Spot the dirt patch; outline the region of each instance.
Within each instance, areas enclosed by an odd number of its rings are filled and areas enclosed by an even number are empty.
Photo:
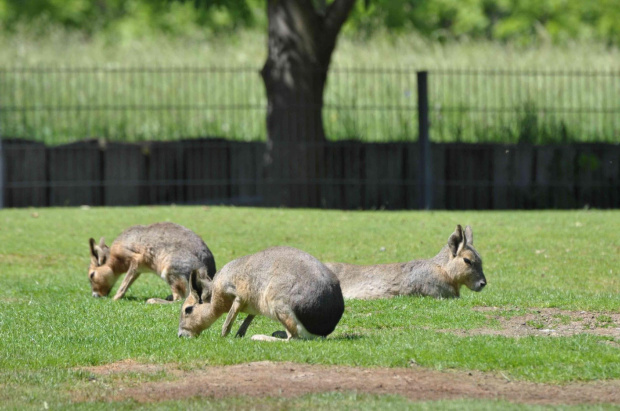
[[[510,337],[537,336],[570,336],[585,333],[620,339],[620,313],[598,313],[582,311],[570,311],[553,308],[533,309],[526,314],[508,318],[499,312],[505,312],[505,308],[491,307],[477,307],[473,310],[488,313],[488,318],[496,320],[500,323],[500,329],[492,328],[482,328],[467,330],[441,330],[441,332],[449,332],[460,336],[483,335],[500,335]],[[613,346],[619,342],[610,341]]]
[[[180,373],[180,371],[169,366],[165,366],[156,364],[139,363],[131,359],[126,359],[114,363],[106,364],[100,366],[86,367],[80,368],[80,370],[86,371],[98,376],[105,376],[119,374],[135,373],[140,374],[154,374],[162,372],[171,373],[175,375]]]
[[[481,372],[454,372],[430,370],[415,366],[411,368],[368,368],[299,364],[286,362],[278,363],[265,361],[228,366],[215,366],[192,370],[182,370],[173,365],[138,364],[132,361],[124,361],[99,367],[91,367],[83,369],[93,374],[92,382],[99,376],[123,373],[165,373],[173,378],[165,381],[136,382],[128,386],[127,383],[107,383],[105,389],[95,398],[82,390],[73,394],[75,401],[117,401],[130,400],[147,403],[169,400],[179,400],[195,397],[221,398],[241,396],[260,397],[292,397],[314,393],[337,392],[356,392],[372,394],[389,394],[400,395],[414,401],[457,399],[500,399],[516,403],[539,404],[584,404],[607,403],[620,404],[620,380],[585,383],[572,383],[563,386],[511,381],[505,377]]]

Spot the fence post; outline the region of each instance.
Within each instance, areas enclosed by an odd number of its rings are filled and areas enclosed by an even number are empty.
[[[433,209],[433,186],[432,163],[432,154],[429,133],[429,125],[428,84],[428,71],[418,71],[417,76],[418,104],[418,129],[419,133],[418,137],[419,157],[419,192],[421,193],[419,205],[421,209]]]

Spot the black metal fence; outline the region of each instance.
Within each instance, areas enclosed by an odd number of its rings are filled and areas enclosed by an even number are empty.
[[[547,144],[552,143],[591,142],[595,141],[620,142],[620,71],[562,72],[528,71],[448,70],[429,73],[432,126],[431,136],[435,141],[490,142]]]
[[[174,140],[212,136],[241,141],[264,141],[266,137],[265,115],[266,97],[259,71],[253,68],[180,67],[173,68],[92,68],[0,67],[0,126],[5,137],[30,139],[52,145],[102,137],[112,141]],[[466,70],[431,70],[428,75],[428,93],[431,140],[435,142],[555,143],[578,142],[615,142],[620,140],[620,71],[563,72]],[[323,115],[327,138],[331,141],[354,139],[367,142],[416,141],[418,132],[417,101],[418,97],[417,70],[408,68],[392,69],[336,69],[329,71]]]
[[[188,203],[316,206],[334,208],[445,208],[450,209],[620,207],[620,72],[575,72],[439,71],[344,69],[330,71],[323,115],[328,142],[312,146],[317,169],[310,178],[282,173],[276,179],[265,174],[265,95],[257,69],[194,68],[92,68],[0,69],[0,129],[3,137],[0,154],[0,197],[5,206],[122,205]],[[304,151],[304,143],[295,142],[279,153],[293,157]],[[274,189],[293,190],[294,205],[273,195]]]

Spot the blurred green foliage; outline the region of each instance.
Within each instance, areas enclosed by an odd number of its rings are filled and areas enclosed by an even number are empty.
[[[239,27],[253,27],[257,21],[257,9],[263,6],[259,0],[196,0],[186,1],[164,0],[0,0],[0,24],[4,30],[11,31],[25,25],[30,29],[43,35],[50,26],[59,26],[72,30],[79,30],[89,37],[98,34],[114,37],[133,38],[144,37],[154,33],[163,33],[175,35],[190,35],[198,31],[216,32],[220,31],[233,30]]]
[[[416,30],[432,39],[477,38],[528,43],[538,40],[560,42],[585,39],[603,41],[609,44],[620,44],[620,1],[615,0],[426,0],[373,0],[367,9],[359,2],[352,18],[353,28],[371,33],[381,28],[400,31],[405,30]]]
[[[417,31],[430,38],[439,40],[481,38],[527,44],[538,41],[560,43],[572,40],[594,40],[616,45],[620,44],[620,1],[615,0],[372,0],[359,1],[346,27],[347,31],[370,35],[380,30],[397,31]],[[50,25],[79,30],[87,36],[100,35],[135,38],[147,36],[155,32],[177,35],[231,31],[241,27],[266,27],[265,0],[0,0],[0,24],[4,30],[13,30],[24,25],[44,33]]]

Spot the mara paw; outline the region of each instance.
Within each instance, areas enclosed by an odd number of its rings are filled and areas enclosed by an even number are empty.
[[[288,339],[284,339],[271,336],[263,335],[255,335],[251,337],[251,340],[258,341],[267,341],[271,342],[276,341],[288,341]]]
[[[146,304],[168,304],[172,302],[164,299],[156,298],[151,298],[147,300],[146,299]]]

